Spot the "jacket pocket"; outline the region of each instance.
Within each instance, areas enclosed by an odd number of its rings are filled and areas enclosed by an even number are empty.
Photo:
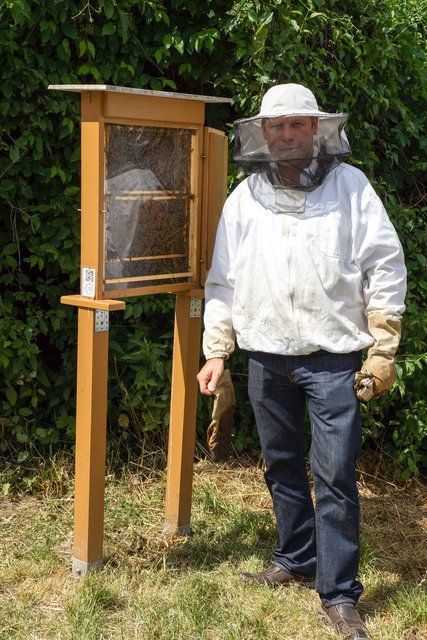
[[[313,243],[320,252],[326,257],[335,260],[346,262],[350,261],[351,257],[351,224],[349,220],[338,211],[332,211],[311,221],[317,225],[313,229]]]

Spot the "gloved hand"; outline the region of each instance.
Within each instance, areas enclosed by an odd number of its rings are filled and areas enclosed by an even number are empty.
[[[213,461],[227,460],[232,454],[231,439],[231,432],[236,401],[231,377],[231,373],[229,369],[225,369],[220,379],[215,392],[215,396],[212,413],[212,420],[207,431],[208,445]]]
[[[401,331],[401,325],[400,321],[391,316],[387,316],[379,313],[373,313],[368,316],[369,331],[374,339],[374,344],[369,350],[361,369],[355,376],[355,386],[356,394],[359,400],[368,401],[373,398],[377,398],[385,394],[391,387],[396,379],[396,370],[394,357],[400,341]]]

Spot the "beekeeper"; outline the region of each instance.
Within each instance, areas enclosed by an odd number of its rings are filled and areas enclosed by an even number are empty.
[[[197,376],[202,394],[214,396],[224,370],[224,362],[238,345],[249,354],[249,391],[266,466],[265,479],[273,500],[280,542],[273,552],[272,565],[262,572],[241,574],[247,580],[271,586],[278,584],[315,585],[321,599],[321,614],[347,639],[370,638],[355,607],[364,588],[357,577],[359,556],[359,507],[355,462],[361,446],[361,422],[359,401],[386,394],[396,379],[394,357],[400,338],[400,319],[405,307],[406,272],[401,244],[382,204],[363,172],[345,163],[351,151],[344,130],[348,115],[321,112],[312,91],[298,84],[280,84],[266,91],[258,115],[235,122],[235,160],[249,175],[226,200],[218,228],[213,260],[206,284],[204,351],[207,361]],[[304,419],[307,406],[311,425],[310,465],[314,482],[315,508],[312,502],[305,461]],[[370,349],[362,366],[362,349]]]

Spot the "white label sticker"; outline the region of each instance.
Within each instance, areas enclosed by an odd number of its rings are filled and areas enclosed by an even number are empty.
[[[82,267],[81,286],[81,295],[85,297],[91,298],[95,298],[96,284],[96,270],[92,268],[88,268]]]

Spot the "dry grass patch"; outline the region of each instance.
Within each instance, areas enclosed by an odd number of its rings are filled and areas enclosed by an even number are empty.
[[[316,640],[333,640],[334,634],[317,618],[318,598],[314,591],[296,587],[273,590],[243,583],[236,574],[240,570],[259,568],[268,563],[276,536],[269,495],[265,487],[261,469],[236,463],[217,465],[203,461],[195,466],[192,537],[162,536],[165,478],[161,472],[145,478],[136,471],[123,473],[122,477],[108,476],[106,490],[105,549],[106,563],[103,571],[78,580],[70,575],[72,519],[72,485],[62,495],[26,496],[0,500],[0,640]],[[362,552],[361,573],[366,589],[360,608],[375,640],[427,640],[426,547],[425,542],[427,530],[425,485],[416,482],[404,488],[366,475],[361,475],[360,488],[362,507]]]

